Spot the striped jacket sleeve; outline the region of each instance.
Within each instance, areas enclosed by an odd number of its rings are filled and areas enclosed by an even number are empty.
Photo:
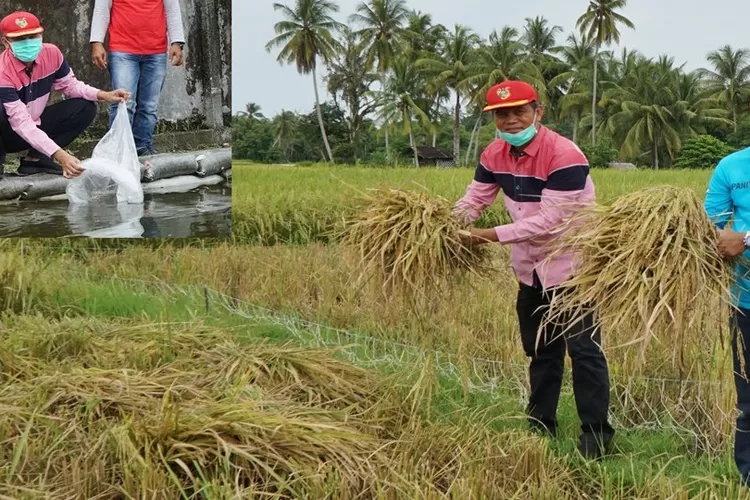
[[[480,162],[476,168],[473,180],[467,188],[462,198],[457,201],[454,207],[454,215],[464,218],[467,222],[475,222],[481,215],[486,208],[493,204],[497,197],[500,188],[495,180],[493,174]]]
[[[26,105],[21,100],[15,88],[4,86],[0,86],[0,105],[2,105],[10,125],[14,132],[25,141],[33,148],[48,156],[52,155],[60,148],[45,132],[38,128],[31,116]]]
[[[73,71],[65,59],[59,48],[56,47],[58,60],[58,68],[54,75],[53,88],[61,92],[70,98],[81,98],[94,102],[98,101],[98,96],[99,89],[92,87],[77,79]]]

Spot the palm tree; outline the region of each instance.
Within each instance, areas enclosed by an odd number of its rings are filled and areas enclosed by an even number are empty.
[[[549,27],[549,21],[543,17],[537,16],[538,17],[525,19],[526,23],[521,41],[525,46],[528,55],[537,67],[546,72],[550,66],[555,60],[554,53],[559,52],[560,48],[557,46],[556,38],[558,34],[562,33],[562,27],[556,25]]]
[[[591,98],[590,76],[593,68],[594,46],[590,39],[586,37],[578,37],[574,32],[568,36],[566,45],[560,48],[559,53],[566,70],[550,80],[548,87],[552,90],[557,90],[562,93],[559,103],[557,117],[560,121],[572,116],[573,122],[573,142],[577,142],[579,125],[582,117],[585,112],[586,104]]]
[[[476,50],[481,41],[479,37],[465,26],[455,25],[453,33],[449,37],[445,52],[442,57],[437,55],[417,61],[416,66],[425,69],[427,74],[435,76],[436,83],[448,86],[455,94],[454,120],[453,127],[453,156],[455,165],[460,165],[460,132],[461,100],[463,96],[471,99],[471,79],[475,72]]]
[[[418,101],[428,102],[424,99],[420,99],[420,95],[424,90],[425,86],[423,81],[423,77],[407,57],[400,57],[395,59],[392,68],[392,74],[384,86],[384,90],[376,93],[376,99],[380,106],[380,117],[392,127],[400,124],[404,134],[409,136],[410,145],[412,149],[415,167],[419,167],[417,144],[414,137],[413,122],[415,118],[428,131],[433,127],[425,110],[419,106]]]
[[[591,143],[596,145],[596,115],[597,93],[597,77],[599,58],[599,52],[602,47],[613,43],[620,43],[620,32],[618,28],[618,23],[634,29],[633,22],[616,11],[625,7],[627,0],[591,0],[585,13],[579,17],[576,23],[581,32],[594,41],[595,49],[593,68],[592,101],[592,112]]]
[[[402,42],[402,49],[404,56],[414,63],[421,59],[431,58],[438,54],[442,53],[447,42],[448,32],[442,24],[433,24],[431,15],[413,11],[409,15],[407,25],[403,31]],[[426,104],[419,102],[420,108],[424,109],[430,118],[431,122],[436,123],[440,120],[443,102],[450,100],[450,91],[444,85],[440,85],[436,80],[431,79],[426,82],[426,91],[423,99],[430,101]],[[437,137],[437,127],[433,127],[432,140],[432,146],[436,147]]]
[[[289,162],[289,158],[292,148],[292,140],[297,133],[299,127],[298,118],[294,112],[281,109],[283,110],[273,119],[275,139],[272,147],[277,147],[283,152],[285,160]]]
[[[632,157],[645,152],[651,155],[653,168],[658,169],[663,158],[670,163],[682,147],[683,140],[705,131],[705,125],[726,123],[721,111],[709,100],[698,98],[697,76],[683,73],[684,65],[675,68],[673,58],[662,56],[656,61],[639,57],[633,69],[622,83],[615,84],[603,93],[602,105],[612,113],[606,123],[606,129],[621,145],[621,154]]]
[[[246,107],[245,111],[240,111],[236,113],[236,116],[246,117],[252,119],[259,120],[265,118],[261,111],[261,106],[256,103],[252,102],[247,104],[246,103]]]
[[[698,73],[706,82],[706,91],[708,95],[717,99],[727,107],[731,113],[735,134],[738,128],[737,111],[750,97],[750,51],[745,49],[734,50],[727,45],[708,54],[708,60],[713,67],[713,70],[701,68]]]
[[[499,35],[495,30],[489,35],[488,44],[482,46],[478,49],[474,66],[474,73],[470,80],[470,84],[477,84],[472,101],[478,105],[483,105],[489,88],[498,83],[509,79],[523,80],[533,85],[537,90],[541,101],[546,102],[545,82],[542,72],[526,55],[526,48],[519,38],[519,31],[513,27],[505,26],[501,31]]]
[[[301,74],[312,74],[318,120],[329,161],[333,164],[334,160],[325,130],[318,91],[316,72],[317,64],[319,57],[325,64],[332,59],[338,47],[334,34],[346,27],[333,19],[332,14],[338,12],[338,5],[328,0],[296,0],[294,8],[278,3],[273,4],[274,10],[281,11],[286,19],[275,24],[274,28],[276,35],[265,47],[268,52],[277,47],[281,47],[277,60],[281,64],[296,64],[297,71]]]
[[[407,20],[409,12],[406,7],[405,0],[371,0],[369,4],[363,2],[357,7],[356,12],[349,17],[349,22],[361,24],[363,28],[358,32],[367,48],[366,52],[369,65],[374,65],[379,74],[381,82],[387,82],[387,73],[392,67],[399,50],[404,24]],[[388,139],[388,124],[385,123],[386,158],[390,162],[390,155]]]
[[[402,51],[414,62],[420,58],[424,58],[426,54],[434,53],[441,43],[445,38],[447,31],[443,25],[433,23],[431,14],[426,14],[416,11],[411,11],[408,16],[406,25],[403,30],[401,40],[403,43]]]
[[[326,79],[328,90],[334,97],[341,95],[349,111],[347,121],[350,143],[357,146],[367,116],[373,109],[373,103],[367,101],[367,97],[371,84],[377,80],[377,75],[372,72],[366,61],[366,56],[357,34],[348,28],[343,31],[341,43],[342,50],[337,52],[335,59],[329,65],[329,73]]]
[[[704,83],[699,71],[688,73],[677,74],[675,116],[682,128],[681,132],[684,138],[708,133],[707,125],[730,125],[729,112],[726,108],[722,107],[720,100],[714,97],[705,97]],[[684,107],[680,105],[684,102]]]

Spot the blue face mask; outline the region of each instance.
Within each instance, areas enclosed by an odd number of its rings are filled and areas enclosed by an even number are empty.
[[[36,38],[31,38],[23,40],[10,42],[11,44],[11,49],[16,58],[23,62],[29,63],[34,61],[38,56],[42,49],[42,40],[41,36]]]
[[[511,134],[497,130],[496,133],[496,137],[501,138],[513,146],[519,147],[531,141],[535,137],[537,130],[535,123],[536,119],[529,127],[519,132]]]

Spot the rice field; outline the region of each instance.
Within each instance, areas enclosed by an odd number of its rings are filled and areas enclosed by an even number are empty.
[[[406,294],[384,295],[378,285],[359,281],[359,263],[330,240],[354,205],[355,193],[375,186],[413,189],[414,170],[360,170],[313,168],[295,171],[239,164],[233,219],[244,219],[246,232],[227,242],[179,240],[151,241],[6,240],[0,243],[0,433],[4,448],[0,468],[0,498],[170,498],[201,499],[269,498],[686,499],[750,499],[750,493],[739,487],[731,453],[734,396],[721,316],[710,330],[686,332],[704,337],[703,344],[685,353],[693,362],[681,367],[669,362],[670,345],[653,343],[641,364],[627,348],[609,351],[613,382],[612,420],[617,430],[613,454],[601,463],[586,463],[575,454],[578,424],[567,374],[560,406],[560,436],[552,441],[527,433],[523,413],[527,391],[526,368],[515,322],[515,291],[505,249],[491,250],[492,269],[485,274],[457,279],[438,296],[416,302]],[[471,171],[418,171],[420,184],[449,199],[460,194]],[[656,173],[595,172],[613,176],[612,185],[599,181],[611,197],[668,179],[676,173]],[[702,195],[707,172],[690,172],[681,180]],[[293,223],[273,212],[277,209],[299,214]],[[303,183],[290,188],[292,177]]]
[[[461,196],[474,175],[472,169],[398,168],[376,168],[354,167],[344,165],[296,167],[254,165],[235,161],[234,180],[241,186],[233,196],[233,233],[235,238],[243,242],[266,244],[282,243],[305,244],[316,241],[326,242],[331,240],[332,232],[352,208],[354,199],[371,188],[421,190],[450,199],[456,199]],[[703,198],[710,175],[710,170],[619,171],[593,170],[592,175],[595,181],[598,201],[609,202],[622,195],[648,186],[667,184],[692,188]],[[500,204],[492,207],[477,224],[486,227],[508,220]]]
[[[515,314],[515,280],[509,268],[506,248],[493,249],[494,271],[488,275],[460,280],[440,295],[418,303],[397,293],[385,298],[378,287],[357,280],[362,266],[338,245],[333,238],[358,208],[356,200],[369,189],[399,189],[424,192],[450,199],[459,197],[472,177],[472,170],[412,169],[372,169],[342,166],[282,167],[236,163],[234,170],[238,185],[233,202],[236,240],[253,243],[243,251],[251,271],[241,283],[233,284],[237,293],[250,301],[290,315],[336,328],[329,339],[333,345],[354,341],[391,359],[400,347],[432,353],[436,369],[456,374],[463,402],[472,402],[478,390],[503,399],[498,411],[520,420],[526,397],[526,360],[521,350]],[[723,498],[719,490],[737,481],[731,454],[734,411],[734,397],[725,310],[719,307],[702,322],[683,331],[686,346],[680,353],[681,363],[674,363],[675,347],[662,339],[651,343],[643,354],[636,349],[614,348],[607,350],[613,379],[612,414],[618,433],[615,439],[618,451],[598,469],[606,476],[613,474],[643,486],[645,470],[664,467],[656,476],[675,479],[692,493],[655,493],[653,498],[692,498],[702,487],[707,498]],[[664,184],[687,188],[702,200],[711,171],[623,171],[593,170],[599,202],[610,203],[633,191]],[[567,372],[561,412],[568,429],[566,436],[550,444],[564,463],[574,448],[577,422]],[[507,220],[500,201],[477,224],[484,227]],[[626,494],[622,491],[594,498],[651,498],[646,491]],[[682,460],[700,464],[701,470],[682,475]],[[613,341],[634,336],[623,328],[608,332]],[[514,427],[522,431],[523,425],[517,422]],[[692,346],[689,338],[699,339]]]

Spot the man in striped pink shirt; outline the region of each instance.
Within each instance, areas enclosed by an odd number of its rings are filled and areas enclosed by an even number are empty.
[[[21,161],[18,171],[19,175],[42,173],[62,174],[66,177],[75,177],[81,173],[80,161],[63,149],[91,125],[96,116],[96,101],[114,103],[127,100],[130,94],[125,90],[103,91],[85,84],[77,79],[58,47],[42,41],[43,29],[37,17],[28,12],[16,12],[5,17],[0,23],[1,42],[5,49],[0,55],[0,177],[6,153],[29,151]],[[49,106],[47,105],[52,89],[63,93],[68,99]]]
[[[595,191],[586,157],[572,141],[541,125],[543,111],[533,86],[521,81],[507,81],[489,88],[485,111],[493,111],[499,137],[483,151],[472,182],[456,205],[456,213],[473,222],[493,203],[501,190],[512,223],[488,229],[473,228],[463,239],[476,244],[492,242],[511,245],[511,264],[519,283],[516,307],[524,351],[530,359],[530,396],[527,410],[532,428],[556,435],[557,427],[556,415],[562,381],[566,346],[572,362],[573,386],[578,413],[582,426],[578,449],[586,458],[599,458],[609,447],[614,431],[608,421],[609,397],[609,378],[607,361],[600,347],[601,333],[592,313],[572,326],[561,337],[559,328],[545,328],[541,341],[536,345],[537,336],[552,290],[575,272],[575,255],[571,253],[550,256],[548,245],[572,207],[594,203]]]

